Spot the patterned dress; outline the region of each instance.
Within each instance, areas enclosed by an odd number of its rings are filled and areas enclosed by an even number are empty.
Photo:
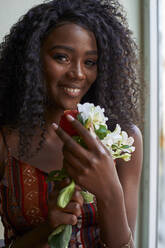
[[[47,206],[48,195],[52,189],[52,184],[50,183],[47,184],[46,181],[47,174],[46,173],[15,158],[11,157],[8,162],[5,168],[5,174],[3,179],[0,184],[0,213],[4,227],[5,231],[5,245],[9,244],[12,240],[19,236],[23,235],[45,221],[47,217],[48,211],[48,204]],[[84,204],[82,208],[82,215],[78,218],[78,222],[76,226],[73,226],[73,230],[71,239],[69,244],[69,248],[86,248],[99,247],[99,229],[97,223],[97,217],[96,202],[90,204]]]

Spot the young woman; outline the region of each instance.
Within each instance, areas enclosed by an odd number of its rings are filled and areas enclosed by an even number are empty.
[[[5,230],[5,241],[6,247],[24,248],[35,247],[45,248],[49,247],[47,242],[49,234],[57,227],[62,224],[70,224],[74,226],[69,247],[111,247],[116,248],[123,247],[134,247],[133,237],[135,226],[138,201],[138,193],[142,163],[142,139],[140,131],[136,125],[140,120],[138,107],[141,88],[138,82],[137,67],[137,50],[118,1],[84,0],[54,0],[34,7],[12,27],[10,34],[6,36],[0,47],[0,171],[1,183],[0,187],[1,199],[1,215]],[[117,123],[135,140],[134,144],[136,149],[129,162],[117,160],[115,164],[111,156],[100,142],[92,137],[88,132],[79,122],[68,116],[68,120],[83,138],[89,149],[82,148],[69,137],[58,125],[64,110],[76,109],[79,102],[91,102],[105,108],[105,112],[109,119],[109,128],[113,129]],[[70,179],[65,180],[58,185],[54,186],[50,183],[46,183],[47,174],[53,170],[61,169],[64,165],[70,177],[74,179],[77,185],[71,201],[65,209],[58,208],[56,202],[59,189],[68,184]],[[80,191],[82,187],[95,195],[96,201],[92,204],[84,204]]]

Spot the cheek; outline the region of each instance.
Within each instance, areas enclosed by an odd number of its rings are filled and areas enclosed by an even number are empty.
[[[64,69],[62,67],[55,65],[51,65],[47,67],[45,71],[45,76],[46,80],[50,83],[54,83],[53,82],[55,83],[62,79],[64,77],[65,73]]]
[[[63,68],[52,59],[51,57],[47,56],[46,57],[43,62],[44,74],[46,80],[52,81],[56,81],[56,79],[58,79],[63,73]]]
[[[92,71],[89,78],[90,78],[90,85],[94,83],[97,77],[97,68],[93,71]]]

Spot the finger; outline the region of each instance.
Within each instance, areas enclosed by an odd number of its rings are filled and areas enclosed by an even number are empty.
[[[84,127],[79,121],[73,118],[73,116],[69,115],[66,116],[66,117],[72,124],[72,125],[84,140],[89,149],[90,150],[94,150],[96,154],[103,156],[101,155],[109,154],[111,154],[110,153],[107,148],[106,148],[98,137],[99,136],[93,135],[85,128]]]
[[[89,150],[97,150],[98,144],[98,143],[95,137],[84,127],[83,126],[80,122],[72,117],[73,116],[67,115],[66,118],[70,121],[72,125],[83,139]],[[58,136],[62,139],[65,144],[71,142],[70,140],[74,140],[68,135],[66,135],[66,134],[57,124],[53,123],[52,125]]]
[[[90,168],[87,166],[85,166],[82,164],[81,163],[78,159],[74,158],[73,157],[72,161],[70,161],[66,159],[64,159],[63,164],[64,167],[66,168],[67,172],[71,178],[73,178],[77,183],[77,178],[81,175],[86,175]]]
[[[60,210],[57,210],[49,212],[48,218],[50,225],[52,228],[56,228],[58,226],[62,224],[65,224],[76,225],[77,221],[77,216],[74,214],[69,213],[65,213],[65,212]]]
[[[65,161],[76,170],[74,171],[78,173],[83,173],[84,168],[87,167],[88,162],[88,158],[84,158],[84,156],[82,159],[78,158],[72,153],[69,151],[65,150],[63,151],[64,159],[64,164],[65,162]]]
[[[98,147],[98,143],[95,136],[90,133],[81,123],[72,116],[71,115],[67,115],[66,117],[69,122],[71,122],[72,125],[83,139],[89,150],[97,149]]]
[[[101,141],[98,137],[98,135],[96,138],[98,142],[98,143],[100,146],[99,150],[100,150],[101,153],[105,153],[111,156],[110,152],[107,148]]]
[[[63,166],[64,166],[68,174],[75,182],[75,183],[81,187],[84,186],[80,184],[80,180],[78,180],[82,177],[82,173],[76,171],[72,165],[70,164],[65,160],[64,161]]]
[[[110,153],[107,148],[106,148],[98,137],[93,130],[94,135],[88,131],[87,130],[81,123],[70,115],[67,115],[66,118],[70,121],[72,125],[80,135],[82,137],[90,151],[94,149],[98,154],[98,152],[102,155],[106,154],[110,154]]]
[[[100,154],[104,155],[105,152],[109,157],[110,157],[114,164],[116,164],[116,163],[113,159],[111,153],[108,149],[101,141],[97,136],[98,143],[101,145],[99,146],[103,148],[101,149],[100,147]]]
[[[72,201],[74,201],[78,203],[79,203],[80,206],[83,206],[84,200],[81,194],[81,191],[77,190],[76,189],[72,197]]]
[[[58,181],[54,182],[54,185],[52,190],[49,194],[48,196],[49,206],[53,206],[56,205],[58,196],[60,190],[70,184],[71,180],[69,177],[61,181]]]
[[[53,127],[57,134],[61,139],[64,143],[64,146],[67,147],[68,150],[72,152],[76,155],[76,153],[80,157],[88,156],[88,154],[89,152],[81,146],[75,141],[60,127],[57,128],[57,127],[53,122],[52,127]]]
[[[65,214],[63,211],[63,215],[64,219],[63,217],[64,221],[63,224],[65,224],[76,225],[77,223],[77,216],[74,214]]]
[[[75,193],[77,191],[81,191],[82,190],[80,186],[79,185],[75,185]]]
[[[53,190],[56,191],[58,191],[70,184],[71,180],[68,176],[67,178],[66,178],[61,181],[56,181],[54,182],[54,186]]]
[[[64,211],[68,213],[70,213],[76,216],[77,217],[81,215],[81,206],[78,202],[72,201],[65,207],[67,208],[64,208]]]

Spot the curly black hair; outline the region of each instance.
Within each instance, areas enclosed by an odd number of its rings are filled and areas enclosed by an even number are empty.
[[[9,35],[5,36],[4,40],[0,45],[0,127],[6,127],[19,130],[21,155],[29,150],[31,139],[34,135],[34,128],[39,125],[43,131],[39,147],[44,139],[44,115],[46,107],[47,90],[44,85],[41,59],[40,52],[43,40],[59,23],[67,21],[75,23],[93,32],[96,38],[99,56],[98,67],[98,76],[96,80],[82,100],[82,102],[91,102],[105,108],[106,115],[109,117],[109,123],[112,128],[117,122],[125,129],[130,127],[133,123],[137,124],[140,120],[139,105],[140,93],[142,92],[141,85],[138,80],[138,72],[137,68],[138,50],[127,23],[123,9],[117,0],[51,0],[32,8],[23,16],[19,20],[11,29]]]

